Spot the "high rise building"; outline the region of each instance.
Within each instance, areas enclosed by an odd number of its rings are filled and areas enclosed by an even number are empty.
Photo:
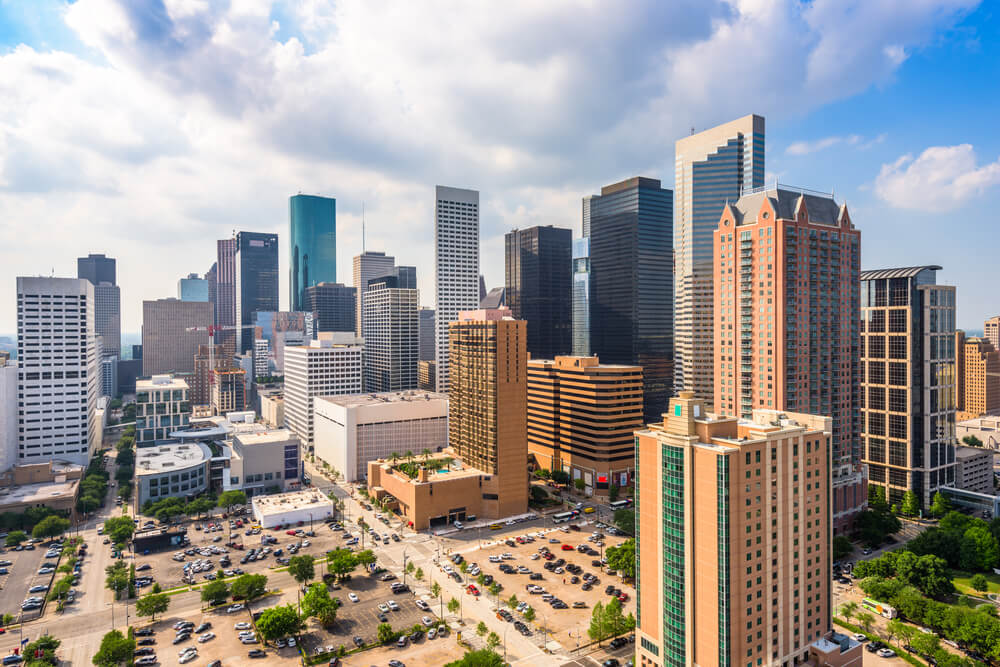
[[[1000,354],[987,339],[975,337],[965,338],[957,371],[962,376],[961,385],[963,390],[956,420],[963,421],[974,419],[988,414],[993,415],[1000,413]]]
[[[713,293],[714,261],[711,242],[726,203],[737,201],[742,193],[764,185],[765,153],[765,119],[757,115],[748,115],[738,119],[678,140],[675,145],[675,196],[674,219],[675,279],[675,387],[693,391],[710,406],[713,399],[714,346]]]
[[[436,354],[437,392],[449,393],[449,324],[458,319],[459,312],[476,309],[480,301],[485,295],[485,285],[479,273],[479,191],[440,186],[436,186],[435,197],[435,294],[437,341]]]
[[[305,447],[311,450],[313,446],[313,397],[318,396],[327,396],[343,394],[356,394],[362,392],[362,363],[363,345],[361,339],[352,333],[322,332],[306,346],[285,348],[285,410],[286,426],[297,434]]]
[[[95,331],[95,287],[88,279],[17,277],[18,365],[18,462],[24,464],[61,460],[86,466],[101,436],[100,427],[95,418],[96,403],[100,392],[99,381],[98,337]]]
[[[715,340],[715,411],[749,419],[754,409],[763,408],[829,415],[832,419],[834,524],[837,531],[847,528],[854,514],[868,502],[860,462],[861,419],[859,305],[860,232],[854,227],[845,205],[838,205],[830,195],[777,186],[747,192],[724,210],[714,240],[716,267],[714,289],[716,327]]]
[[[511,318],[509,309],[462,311],[449,327],[450,341],[449,444],[466,464],[489,475],[482,483],[484,513],[495,517],[512,516],[526,511],[528,498],[526,397],[527,393],[527,376],[526,322]]]
[[[528,450],[538,467],[550,470],[563,470],[574,480],[583,479],[586,493],[607,496],[610,486],[626,487],[633,477],[635,450],[633,432],[643,427],[642,367],[601,364],[597,357],[560,356],[552,360],[530,359],[527,370]]]
[[[116,260],[101,254],[92,254],[77,259],[78,278],[90,281],[94,286],[94,321],[96,334],[101,338],[102,356],[121,355],[121,345],[120,289],[116,283]]]
[[[495,309],[506,307],[506,287],[498,287],[490,289],[485,297],[480,301],[479,308],[484,310]]]
[[[355,314],[355,325],[354,330],[358,336],[361,336],[363,315],[362,308],[362,294],[371,279],[386,275],[395,267],[395,256],[388,256],[383,252],[367,251],[353,258],[353,284],[356,291]]]
[[[595,195],[589,195],[582,198],[582,212],[581,216],[582,222],[582,238],[589,238],[591,226],[591,207],[592,201]]]
[[[267,339],[259,337],[254,339],[254,346],[252,351],[253,365],[253,374],[251,380],[255,380],[256,378],[265,377],[270,375],[270,370],[269,366],[270,354],[269,343]]]
[[[324,282],[335,283],[337,279],[336,262],[336,200],[332,198],[300,194],[290,197],[289,257],[290,271],[289,281],[290,297],[289,304],[292,311],[305,310],[306,288]]]
[[[137,380],[136,387],[136,443],[152,443],[171,439],[171,432],[184,429],[189,425],[192,412],[188,385],[185,380],[166,375],[153,375],[149,380]]]
[[[363,388],[364,392],[392,392],[416,388],[419,339],[418,289],[398,287],[400,280],[394,275],[371,279],[363,295],[364,380]]]
[[[225,347],[216,343],[213,350],[210,345],[199,345],[198,350],[194,357],[194,371],[191,379],[189,393],[190,403],[194,406],[207,406],[211,404],[211,387],[214,380],[214,371],[232,368],[233,364],[233,358],[225,353]]]
[[[100,363],[101,371],[101,384],[100,395],[114,399],[118,394],[118,380],[117,369],[119,360],[117,355],[102,355]]]
[[[421,307],[418,314],[419,320],[418,326],[419,330],[418,359],[421,361],[433,361],[435,357],[435,311],[433,308]]]
[[[223,415],[229,412],[245,410],[247,405],[246,394],[246,373],[243,369],[229,368],[227,369],[218,369],[214,371],[214,382],[211,388],[211,408],[214,415]]]
[[[984,321],[984,336],[992,345],[995,349],[1000,350],[1000,316],[994,316]]]
[[[573,240],[572,271],[572,350],[574,356],[590,356],[590,276],[589,237]]]
[[[671,403],[663,421],[636,432],[637,471],[636,506],[637,542],[637,664],[660,667],[685,667],[691,665],[789,665],[805,663],[813,649],[828,646],[821,640],[831,638],[830,418],[755,408],[749,421],[709,414],[691,391],[683,391]],[[861,645],[848,638],[835,652],[857,661],[813,662],[812,664],[860,665]]]
[[[235,270],[235,306],[236,326],[241,326],[253,324],[255,311],[279,311],[278,280],[278,238],[276,234],[250,232],[238,232],[236,239]],[[253,330],[241,328],[236,337],[240,342],[239,352],[251,351],[253,346]]]
[[[103,254],[95,254],[91,253],[86,257],[77,258],[77,277],[83,279],[90,281],[93,285],[97,285],[101,283],[116,284],[116,259],[107,257]]]
[[[306,307],[316,314],[317,322],[316,330],[325,332],[342,331],[356,331],[358,300],[358,289],[337,283],[324,282],[306,288]]]
[[[177,293],[178,298],[184,301],[202,301],[207,302],[212,300],[209,297],[209,281],[204,278],[199,278],[197,273],[190,273],[185,277],[178,280]]]
[[[508,232],[505,237],[505,284],[504,299],[514,318],[527,321],[528,351],[532,358],[551,359],[558,355],[568,354],[572,347],[572,298],[571,293],[572,251],[572,230],[549,225]]]
[[[217,294],[218,272],[217,262],[213,262],[211,268],[204,274],[208,289],[208,300],[214,304],[217,299]]]
[[[236,312],[236,269],[235,264],[236,238],[217,240],[217,274],[216,299],[214,303],[215,319],[215,324],[219,326],[233,326],[237,323]],[[223,345],[228,356],[232,357],[237,351],[236,332],[232,330],[223,331],[216,335],[215,343]]]
[[[307,345],[309,340],[313,338],[311,335],[307,336],[304,332],[296,331],[280,331],[275,333],[271,342],[271,353],[274,364],[275,374],[280,375],[284,375],[284,351],[286,347]],[[351,311],[353,317],[353,308]]]
[[[861,271],[861,354],[864,371],[862,375],[862,462],[868,465],[869,484],[882,487],[889,504],[901,504],[906,491],[913,491],[923,508],[929,508],[935,491],[941,486],[953,486],[955,479],[955,287],[936,285],[936,273],[940,265]]]
[[[435,392],[436,372],[435,367],[436,363],[433,359],[431,360],[422,360],[418,362],[418,389],[424,391]]]
[[[191,373],[194,369],[194,357],[201,345],[207,345],[209,341],[207,329],[212,317],[212,305],[208,302],[184,301],[174,298],[143,301],[142,343],[143,347],[143,375],[148,376],[171,373]],[[189,330],[197,328],[204,330]]]
[[[673,304],[672,191],[660,187],[660,180],[637,177],[601,188],[601,195],[591,198],[590,249],[590,351],[605,363],[642,366],[644,383],[644,422],[656,421],[665,409],[673,381]]]
[[[302,333],[306,339],[314,338],[316,318],[315,313],[310,311],[259,311],[254,314],[254,326],[260,329],[260,336],[269,343],[273,342],[277,333],[292,331]]]
[[[17,463],[18,455],[18,367],[16,362],[11,361],[7,358],[2,358],[0,362],[0,471],[7,471]]]

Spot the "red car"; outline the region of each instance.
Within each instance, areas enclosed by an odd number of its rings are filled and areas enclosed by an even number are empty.
[[[563,543],[560,548],[565,551],[570,551],[574,549],[571,545]]]
[[[618,598],[619,602],[624,603],[628,601],[629,597],[627,593],[622,593],[622,594],[618,596]]]
[[[467,587],[468,592],[474,595],[479,596],[480,592],[476,586],[470,583]]]
[[[294,536],[296,535],[296,531],[294,530],[287,530],[286,533],[287,535]]]

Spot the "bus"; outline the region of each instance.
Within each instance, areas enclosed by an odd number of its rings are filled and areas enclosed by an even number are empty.
[[[622,509],[626,508],[631,507],[632,503],[632,499],[624,499],[609,503],[609,507],[613,510]]]
[[[576,509],[568,512],[559,513],[552,516],[553,522],[555,524],[567,522],[573,519],[579,515],[579,513]]]
[[[878,614],[888,619],[893,619],[897,617],[897,611],[891,606],[874,600],[870,598],[864,598],[861,604],[862,608]]]

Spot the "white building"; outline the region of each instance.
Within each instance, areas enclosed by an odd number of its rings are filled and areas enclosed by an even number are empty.
[[[436,372],[437,376],[436,388],[439,392],[448,393],[449,353],[449,322],[457,321],[459,312],[477,309],[480,301],[479,288],[479,191],[440,186],[436,186],[435,211]]]
[[[254,517],[264,529],[280,525],[295,525],[299,523],[322,523],[324,519],[333,515],[333,501],[314,488],[300,491],[272,495],[253,497],[251,502]]]
[[[101,358],[101,395],[106,397],[115,398],[118,392],[117,370],[118,360],[118,356],[104,354]]]
[[[137,507],[142,507],[148,499],[154,502],[168,497],[191,498],[208,490],[210,483],[210,462],[213,454],[207,444],[196,442],[190,443],[173,443],[156,446],[138,447],[136,451],[135,486]]]
[[[391,275],[374,280],[362,294],[364,315],[363,324],[363,338],[365,343],[364,362],[364,392],[398,391],[417,388],[417,365],[419,353],[419,293],[417,289],[398,288],[398,280]]]
[[[277,486],[282,492],[299,488],[301,483],[300,441],[298,437],[287,428],[271,429],[262,424],[235,425],[231,438],[231,454],[227,488],[242,488],[248,495],[265,492]]]
[[[17,463],[18,451],[18,400],[17,395],[18,379],[18,368],[16,362],[0,359],[0,472],[8,470]]]
[[[171,432],[181,430],[188,426],[191,415],[191,406],[189,400],[189,388],[186,381],[167,375],[154,375],[150,380],[137,380],[136,385],[136,443],[140,444],[161,441],[171,438]]]
[[[94,421],[94,412],[100,388],[95,328],[94,287],[87,279],[17,277],[19,390],[23,397],[19,400],[18,417],[19,438],[18,463],[38,463],[56,459],[86,466],[98,440],[97,426]]]
[[[367,251],[353,258],[353,285],[357,291],[355,331],[358,336],[363,336],[363,318],[362,295],[371,279],[389,274],[395,266],[395,257],[387,255],[383,252]]]
[[[402,455],[409,451],[419,456],[425,449],[436,452],[448,445],[448,397],[443,394],[418,391],[408,391],[395,393],[367,394],[317,398],[315,402],[315,455],[330,465],[350,482],[365,479],[368,461],[389,457],[394,452]]]
[[[320,332],[317,339],[310,341],[309,346],[285,347],[285,425],[297,434],[307,448],[311,450],[313,443],[313,397],[360,393],[362,388],[362,362],[363,344],[362,339],[349,332]]]
[[[270,375],[269,360],[269,344],[267,339],[261,338],[254,339],[253,358],[253,380],[259,377],[265,377]]]

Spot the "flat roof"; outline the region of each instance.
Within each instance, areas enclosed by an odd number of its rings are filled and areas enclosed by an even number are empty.
[[[149,447],[141,447],[137,449],[135,472],[136,476],[146,475],[185,469],[212,459],[211,449],[206,445],[200,442],[172,443]]]
[[[74,496],[80,480],[76,479],[63,482],[53,482],[23,485],[10,487],[0,490],[0,506],[12,504],[33,503],[44,503],[63,498]]]
[[[993,456],[994,452],[993,450],[975,447],[962,446],[960,445],[956,447],[956,458],[966,459],[981,456]]]
[[[316,489],[307,489],[286,493],[252,497],[253,506],[265,514],[271,514],[299,510],[314,507],[328,508],[332,506],[332,500]]]
[[[236,432],[233,437],[243,445],[256,445],[285,442],[292,439],[299,439],[291,430],[283,428],[273,429],[256,430],[252,432]]]
[[[136,380],[136,391],[145,390],[182,389],[190,388],[185,380],[166,375],[154,375],[151,379]]]
[[[447,394],[413,390],[397,392],[372,393],[315,397],[315,400],[321,400],[344,407],[355,407],[371,405],[378,405],[407,402],[426,402],[439,400],[444,401],[448,400]]]

